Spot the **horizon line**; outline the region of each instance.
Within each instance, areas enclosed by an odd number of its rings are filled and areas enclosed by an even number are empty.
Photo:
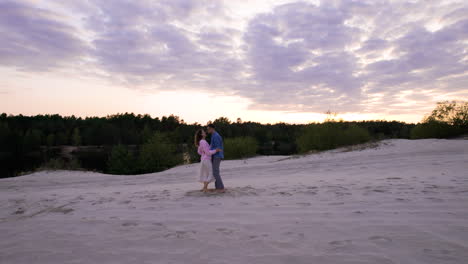
[[[139,114],[132,112],[120,112],[113,114],[109,114],[104,116],[94,115],[87,116],[74,114],[70,115],[63,115],[58,113],[52,114],[47,113],[43,114],[28,115],[19,113],[20,114],[15,114],[3,112],[0,115],[1,116],[14,117],[19,116],[26,117],[49,116],[58,116],[62,118],[75,118],[84,120],[94,118],[105,118],[105,119],[117,116],[129,115],[140,116],[148,116],[152,119],[158,119],[160,120],[165,117],[176,117],[182,123],[189,125],[203,125],[197,121],[198,122],[187,123],[184,118],[175,114],[156,116],[154,116],[148,113],[143,114]],[[315,121],[300,123],[279,121],[274,123],[268,123],[246,120],[239,117],[233,120],[225,116],[220,116],[215,119],[207,121],[207,124],[211,123],[221,118],[225,118],[229,120],[231,124],[239,123],[236,119],[240,119],[243,122],[239,122],[241,123],[255,123],[263,125],[274,125],[279,124],[296,125],[300,125],[317,124],[329,122],[391,122],[395,122],[407,124],[418,124],[422,122],[409,122],[398,120],[376,119],[349,120],[341,118],[333,119],[326,119],[322,121]]]

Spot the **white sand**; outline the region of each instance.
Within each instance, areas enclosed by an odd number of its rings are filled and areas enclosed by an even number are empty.
[[[16,178],[0,180],[0,263],[250,263],[316,263],[320,264],[361,263],[422,263],[468,263],[468,140],[391,140],[382,142],[378,148],[352,152],[332,151],[298,158],[278,157],[262,157],[241,161],[227,161],[222,164],[222,175],[229,191],[221,195],[204,195],[196,190],[201,187],[197,182],[198,164],[174,168],[163,173],[135,176],[114,176],[83,172],[42,172]]]

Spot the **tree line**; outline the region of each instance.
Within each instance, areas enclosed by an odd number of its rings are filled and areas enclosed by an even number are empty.
[[[116,174],[133,174],[160,171],[180,164],[199,161],[193,142],[194,131],[204,126],[197,123],[189,124],[175,115],[154,118],[148,115],[137,115],[130,112],[102,117],[88,117],[84,118],[72,116],[48,115],[25,116],[0,114],[0,177],[9,177],[40,168],[65,169],[75,169],[80,168]],[[227,158],[242,158],[254,155],[288,155],[306,152],[312,150],[323,150],[375,140],[391,138],[424,138],[433,137],[440,138],[457,136],[467,132],[467,103],[443,102],[419,125],[395,121],[368,121],[350,122],[331,120],[321,123],[314,123],[305,125],[281,123],[273,124],[263,124],[255,122],[243,122],[240,118],[233,122],[223,116],[212,122],[224,137],[225,141]],[[66,150],[70,150],[69,155],[65,155]]]

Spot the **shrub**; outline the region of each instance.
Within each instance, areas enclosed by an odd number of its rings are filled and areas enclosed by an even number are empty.
[[[131,152],[129,152],[127,148],[123,145],[116,145],[112,150],[107,163],[107,172],[111,174],[115,174],[126,175],[135,173],[135,159]]]
[[[74,158],[73,158],[69,161],[68,165],[69,169],[74,170],[78,170],[82,168],[81,165],[80,161],[78,159]]]
[[[187,157],[188,155],[188,159],[189,163],[199,162],[200,160],[200,156],[198,153],[198,149],[193,143],[189,143],[189,144],[184,145],[184,152]]]
[[[46,169],[56,170],[60,170],[65,169],[65,162],[63,159],[59,158],[53,158],[55,159],[51,159],[42,166]]]
[[[443,102],[438,102],[436,107],[426,119],[425,117],[425,123],[432,121],[436,121],[445,123],[463,128],[468,128],[468,102],[458,101],[445,101]]]
[[[463,129],[457,126],[448,124],[448,123],[436,121],[429,121],[424,123],[420,123],[411,130],[411,139],[438,138],[448,138],[457,136],[463,134]]]
[[[176,145],[165,135],[161,133],[156,133],[142,146],[139,158],[139,168],[142,173],[158,172],[175,166],[183,163],[183,156],[181,152],[177,152]]]
[[[81,137],[79,128],[75,128],[73,131],[72,140],[72,144],[75,146],[80,146],[82,143],[82,139]]]
[[[297,144],[299,151],[303,153],[312,150],[326,150],[344,146],[363,143],[369,141],[371,138],[368,131],[353,124],[349,125],[342,122],[327,122],[322,124],[311,124],[305,127],[301,135],[297,139]]]
[[[444,102],[439,102],[436,107],[429,116],[424,119],[423,122],[414,127],[411,131],[410,135],[412,139],[435,138],[449,138],[458,136],[468,132],[468,102],[446,101]]]
[[[255,138],[251,137],[237,137],[235,138],[229,138],[225,139],[224,144],[224,155],[226,159],[240,159],[250,157],[256,154],[258,148],[258,144]]]

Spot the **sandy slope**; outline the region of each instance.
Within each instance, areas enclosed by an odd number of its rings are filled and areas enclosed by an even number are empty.
[[[378,148],[347,152],[333,151],[302,157],[262,157],[241,161],[227,161],[222,164],[224,184],[231,189],[224,195],[204,195],[197,191],[196,174],[198,164],[174,168],[163,173],[135,176],[116,176],[79,172],[43,172],[17,178],[0,180],[0,263],[324,263],[468,263],[468,140],[392,140],[382,142]]]

